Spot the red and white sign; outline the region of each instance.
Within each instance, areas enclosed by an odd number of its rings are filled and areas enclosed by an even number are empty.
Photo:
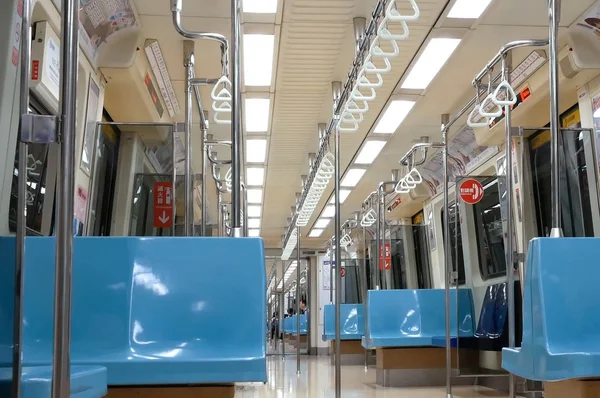
[[[385,270],[390,270],[391,268],[391,245],[388,243],[384,244],[386,245],[381,245],[380,266],[380,270],[384,270],[384,263],[383,258],[385,252]]]
[[[469,179],[462,182],[460,186],[460,197],[465,203],[473,205],[479,203],[483,198],[484,194],[484,190],[482,184],[478,181],[473,179]]]
[[[346,276],[346,272],[345,267],[342,267],[340,273],[342,278],[344,278]]]
[[[173,199],[172,192],[173,194],[172,186],[173,186],[171,182],[154,182],[154,226],[156,228],[171,228],[173,224]]]
[[[76,191],[76,196],[74,204],[74,212],[75,218],[77,218],[80,222],[85,223],[87,218],[88,192],[80,185],[78,185]]]

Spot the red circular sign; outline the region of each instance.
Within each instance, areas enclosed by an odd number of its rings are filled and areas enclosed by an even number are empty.
[[[479,203],[482,199],[484,195],[484,190],[482,184],[478,181],[473,179],[469,179],[462,182],[460,186],[460,197],[465,203],[473,205]]]
[[[340,273],[342,278],[345,277],[346,273],[346,272],[345,268],[341,268],[341,269]]]

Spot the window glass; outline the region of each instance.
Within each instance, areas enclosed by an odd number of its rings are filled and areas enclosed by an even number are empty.
[[[449,204],[449,221],[451,254],[453,271],[458,273],[457,283],[461,285],[466,283],[464,258],[462,240],[462,235],[460,225],[456,223],[460,218],[460,212],[458,207],[454,201]],[[442,220],[442,227],[444,224],[444,208],[441,212]],[[445,228],[442,228],[442,234],[443,240],[445,243]]]
[[[418,285],[418,289],[427,289],[431,288],[430,262],[429,259],[429,249],[427,239],[427,225],[424,224],[424,217],[423,210],[413,217],[413,227],[412,227],[415,256]]]
[[[498,179],[492,181],[488,181],[484,186],[484,195],[482,200],[473,206],[475,221],[476,235],[479,258],[479,265],[482,278],[484,280],[505,275],[506,273],[506,262],[503,232],[502,215],[500,201]]]

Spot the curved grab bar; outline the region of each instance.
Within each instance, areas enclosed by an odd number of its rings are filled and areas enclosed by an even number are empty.
[[[394,7],[396,0],[390,2],[386,10],[386,17],[393,21],[412,21],[417,20],[420,16],[420,10],[418,6],[414,0],[408,0],[413,10],[413,15],[401,15],[399,11]]]
[[[467,125],[472,128],[482,128],[489,127],[489,119],[487,118],[484,119],[484,122],[475,122],[475,118],[481,116],[479,110],[480,106],[476,104],[475,106],[469,115],[468,119],[467,120]]]
[[[493,94],[492,100],[496,105],[501,106],[508,106],[516,104],[517,100],[517,96],[511,85],[510,85],[506,79],[500,83],[496,89]],[[499,97],[501,88],[506,90],[506,97],[503,101]]]
[[[493,93],[491,93],[484,99],[479,107],[479,112],[482,116],[487,117],[498,117],[502,115],[503,111],[501,107],[493,102]],[[486,104],[489,102],[496,106],[496,111],[494,112],[486,112],[485,110]]]
[[[211,146],[207,146],[206,152],[207,156],[207,157],[212,164],[217,165],[230,165],[232,161],[228,160],[219,160],[215,158],[212,157],[210,151]]]

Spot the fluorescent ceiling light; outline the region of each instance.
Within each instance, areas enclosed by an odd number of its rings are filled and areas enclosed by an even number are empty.
[[[328,205],[323,212],[321,216],[321,217],[326,218],[331,218],[335,216],[335,206],[331,205]]]
[[[483,13],[491,2],[491,0],[457,0],[448,15],[448,18],[476,19],[478,19]]]
[[[314,229],[310,232],[309,237],[313,238],[317,238],[321,236],[324,230],[322,229]]]
[[[247,132],[267,132],[269,125],[270,99],[256,98],[247,98],[245,101],[245,126]]]
[[[248,236],[251,237],[260,237],[260,230],[258,229],[249,229],[248,232]]]
[[[432,38],[410,72],[408,76],[401,86],[404,89],[426,89],[445,64],[456,49],[462,39],[455,38]]]
[[[246,171],[246,181],[249,186],[262,186],[264,183],[264,168],[260,167],[248,167]]]
[[[262,200],[263,190],[261,189],[248,189],[247,192],[247,197],[248,203],[255,204],[262,204]]]
[[[264,163],[266,160],[267,139],[248,139],[246,142],[246,161],[249,163]]]
[[[355,162],[356,164],[367,165],[372,164],[386,144],[386,141],[380,141],[372,140],[366,142],[359,154]]]
[[[327,227],[331,220],[329,219],[319,219],[315,224],[314,228],[321,229],[323,229]]]
[[[271,86],[273,69],[274,39],[274,35],[254,34],[245,34],[243,39],[244,53],[244,81],[246,86]]]
[[[257,218],[261,217],[262,206],[252,205],[251,205],[247,207],[248,215],[248,217]]]
[[[243,0],[243,5],[242,3],[244,13],[258,13],[273,14],[277,12],[277,0]]]
[[[261,221],[261,219],[259,218],[250,218],[252,219],[248,219],[248,228],[251,229],[260,229]]]
[[[346,175],[343,179],[341,183],[341,186],[348,187],[355,187],[363,176],[365,174],[366,170],[362,169],[350,169]]]
[[[412,109],[415,104],[415,101],[399,100],[391,102],[384,114],[375,128],[374,132],[382,134],[393,134],[398,128]]]
[[[340,203],[343,204],[352,191],[347,189],[340,189]],[[335,204],[335,195],[334,195],[329,202],[331,204]]]

